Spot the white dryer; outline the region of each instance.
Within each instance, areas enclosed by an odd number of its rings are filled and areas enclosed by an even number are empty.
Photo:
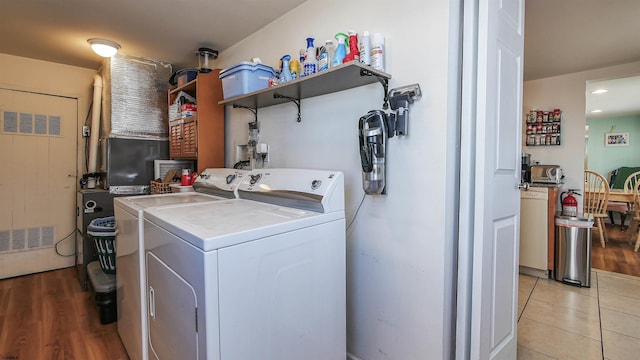
[[[342,172],[292,169],[252,170],[238,187],[238,199],[192,205],[187,207],[153,208],[144,211],[144,222],[148,294],[148,325],[149,357],[153,359],[173,359],[274,360],[293,359],[344,360],[346,356],[346,293],[344,181]]]
[[[117,327],[119,335],[131,360],[148,360],[146,317],[146,280],[144,258],[143,211],[148,208],[177,205],[184,205],[217,201],[236,197],[237,186],[249,171],[243,170],[220,168],[218,169],[206,169],[200,174],[194,184],[195,192],[185,192],[153,195],[118,197],[114,201],[114,212],[117,226],[116,251],[117,316],[118,320]]]

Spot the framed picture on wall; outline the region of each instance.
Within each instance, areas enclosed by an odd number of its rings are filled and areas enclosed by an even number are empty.
[[[628,132],[619,132],[617,133],[605,133],[605,146],[609,147],[616,146],[629,146],[629,141],[630,141]]]

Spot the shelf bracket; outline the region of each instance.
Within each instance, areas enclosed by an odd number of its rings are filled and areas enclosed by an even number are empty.
[[[301,108],[300,101],[299,97],[298,99],[291,97],[285,96],[280,94],[274,93],[273,96],[275,98],[280,98],[287,99],[292,102],[297,106],[298,110],[297,118],[297,122],[301,122]]]
[[[383,110],[387,110],[389,106],[388,87],[388,79],[380,76],[367,69],[361,69],[360,71],[360,75],[363,76],[375,76],[379,82],[380,82],[383,87],[384,91],[384,97]]]
[[[258,109],[257,107],[255,108],[245,106],[236,104],[233,104],[233,108],[241,108],[246,109],[250,111],[254,114],[256,124],[257,122],[258,124],[258,114],[257,116]]]

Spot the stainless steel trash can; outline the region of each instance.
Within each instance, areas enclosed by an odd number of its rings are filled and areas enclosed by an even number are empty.
[[[584,217],[579,213],[577,217],[558,215],[555,216],[555,259],[554,257],[555,280],[572,285],[584,287],[590,287],[591,259],[591,230],[593,226],[593,218]]]

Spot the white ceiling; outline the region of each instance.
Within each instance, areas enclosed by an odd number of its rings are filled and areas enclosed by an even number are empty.
[[[524,78],[530,80],[595,69],[608,66],[640,61],[639,37],[640,33],[640,0],[527,0],[525,11],[525,45]],[[587,87],[585,115],[589,118],[606,118],[640,114],[640,76],[627,79],[609,79],[590,82]],[[608,93],[597,95],[591,93],[591,88],[603,88],[610,89]],[[602,109],[603,113],[591,114],[591,109]]]
[[[90,50],[87,38],[102,38],[114,41],[121,45],[121,51],[130,55],[172,63],[174,70],[198,66],[198,58],[195,52],[200,46],[222,51],[286,13],[307,0],[59,0],[10,0],[1,2],[0,11],[0,53],[32,58],[83,67],[98,69],[102,60]]]
[[[195,51],[202,46],[222,51],[304,2],[305,0],[67,0],[60,1],[41,0],[2,1],[0,28],[0,53],[9,54],[77,66],[98,69],[102,60],[91,52],[86,40],[93,37],[104,38],[118,42],[123,53],[172,63],[174,70],[189,67],[197,67],[198,61]],[[530,80],[636,61],[640,61],[640,48],[638,38],[640,31],[640,0],[526,0],[524,78]],[[610,110],[619,113],[640,112],[629,108]],[[640,90],[622,92],[638,94]]]

